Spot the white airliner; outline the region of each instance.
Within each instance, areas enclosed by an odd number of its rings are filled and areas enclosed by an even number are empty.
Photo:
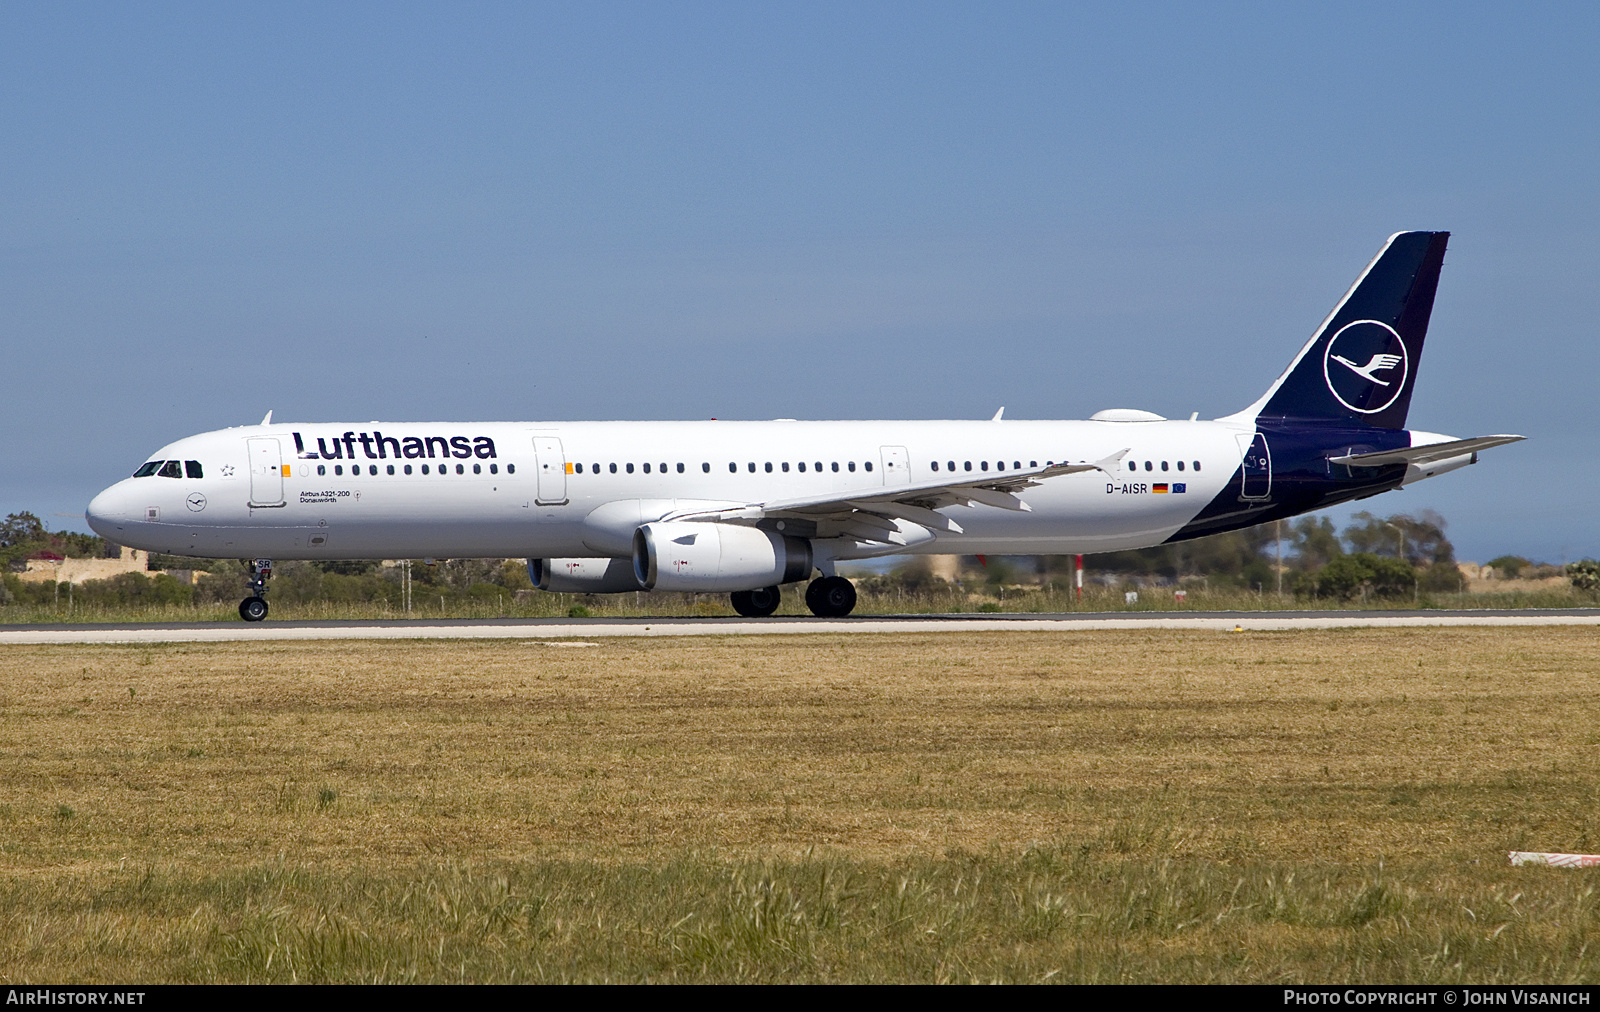
[[[834,572],[836,562],[896,554],[1069,554],[1141,548],[1241,528],[1371,495],[1476,462],[1478,451],[1522,438],[1511,434],[1462,439],[1405,429],[1405,420],[1449,233],[1409,232],[1393,235],[1280,378],[1250,408],[1216,420],[1168,420],[1147,411],[1114,409],[1077,421],[855,421],[275,424],[271,422],[180,438],[93,499],[86,514],[92,529],[115,543],[162,553],[250,559],[252,593],[239,607],[248,622],[264,619],[271,560],[445,557],[526,557],[536,586],[556,592],[609,593],[642,589],[730,593],[739,614],[761,617],[776,610],[780,585],[811,579],[805,602],[819,616],[846,616],[856,604],[854,587]]]

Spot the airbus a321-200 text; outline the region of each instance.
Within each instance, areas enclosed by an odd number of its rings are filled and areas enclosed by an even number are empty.
[[[93,529],[110,541],[159,553],[249,559],[251,593],[239,606],[243,619],[261,621],[272,560],[523,557],[536,587],[553,592],[617,593],[641,590],[727,592],[742,616],[772,615],[784,584],[809,581],[805,601],[816,616],[847,616],[856,603],[854,586],[835,572],[836,563],[895,554],[1074,554],[1136,549],[1238,529],[1377,494],[1474,463],[1481,450],[1522,438],[1506,434],[1463,439],[1406,429],[1407,414],[1448,239],[1447,232],[1403,232],[1393,235],[1277,381],[1251,407],[1216,420],[1168,420],[1144,410],[1114,409],[1074,421],[764,421],[286,424],[270,422],[191,436],[173,442],[92,500],[86,516]]]

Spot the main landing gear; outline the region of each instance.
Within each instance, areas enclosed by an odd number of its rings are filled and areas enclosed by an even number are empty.
[[[849,615],[857,603],[857,595],[852,583],[843,577],[819,577],[808,585],[805,595],[806,604],[813,614],[819,617],[837,618]]]
[[[772,615],[778,608],[781,598],[780,589],[777,585],[754,590],[731,593],[731,602],[735,612],[744,617],[766,617]]]
[[[259,622],[265,619],[268,613],[268,604],[264,596],[267,590],[267,583],[272,573],[272,561],[268,559],[258,559],[247,562],[252,595],[241,601],[238,609],[241,618],[247,622]]]
[[[819,578],[811,582],[805,591],[805,601],[811,612],[818,617],[837,618],[849,615],[857,603],[857,595],[853,584],[845,578],[834,576]],[[755,590],[735,592],[730,595],[733,609],[743,617],[766,617],[775,613],[781,601],[780,587],[772,586]]]

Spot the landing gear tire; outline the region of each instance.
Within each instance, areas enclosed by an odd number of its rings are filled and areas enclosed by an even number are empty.
[[[269,610],[265,595],[267,591],[267,582],[272,575],[273,563],[268,559],[255,559],[253,560],[242,560],[245,564],[252,596],[241,601],[238,609],[241,618],[247,622],[259,622],[265,619]]]
[[[820,577],[808,586],[805,596],[806,604],[815,616],[830,618],[845,617],[851,613],[857,602],[857,595],[852,583],[844,577]]]
[[[265,599],[258,597],[249,597],[240,602],[239,609],[240,618],[247,622],[259,622],[265,619],[268,613],[268,604]]]
[[[772,586],[749,591],[733,592],[730,596],[733,609],[742,617],[766,617],[772,615],[777,609],[781,600],[780,587]]]

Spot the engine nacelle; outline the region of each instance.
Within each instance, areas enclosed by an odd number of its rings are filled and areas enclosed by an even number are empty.
[[[568,558],[564,559],[527,559],[529,578],[538,589],[549,592],[594,594],[631,592],[641,590],[629,558]]]
[[[668,521],[642,525],[634,534],[633,568],[638,584],[649,590],[705,592],[750,590],[807,579],[814,567],[810,542],[746,526],[688,521]]]

